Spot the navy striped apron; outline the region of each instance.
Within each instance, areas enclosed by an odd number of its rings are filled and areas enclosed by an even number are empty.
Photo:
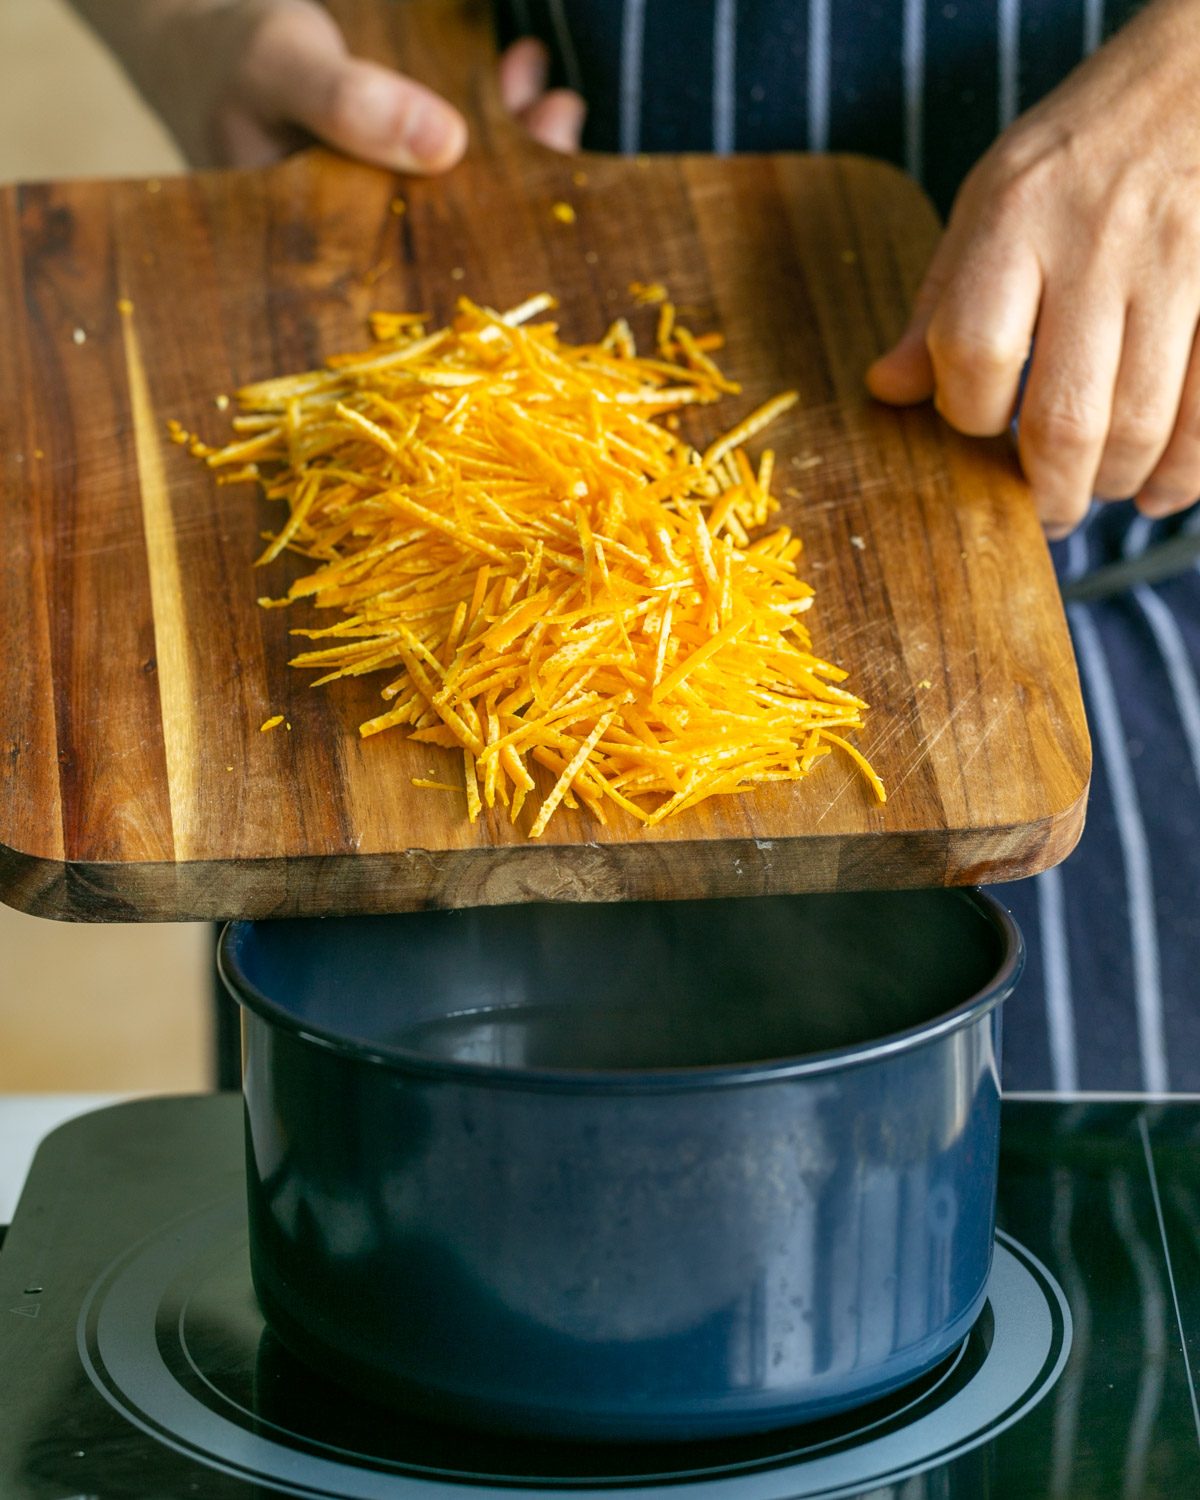
[[[825,149],[860,152],[896,162],[921,181],[944,214],[962,177],[1000,130],[1059,81],[1139,6],[1131,0],[815,0],[501,0],[501,39],[537,34],[552,48],[554,84],[574,86],[590,101],[585,146],[620,151]],[[1030,950],[1026,977],[1007,1011],[1004,1080],[1008,1090],[1200,1092],[1200,632],[1200,575],[1194,567],[1169,581],[1068,610],[1094,742],[1095,765],[1086,831],[1076,852],[1058,869],[999,889],[1021,924]],[[1175,531],[1200,527],[1196,511],[1151,526],[1126,505],[1096,506],[1088,526],[1051,550],[1064,580],[1138,552]]]

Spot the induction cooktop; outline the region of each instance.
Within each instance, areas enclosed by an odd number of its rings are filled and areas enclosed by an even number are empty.
[[[233,1095],[129,1103],[64,1125],[42,1146],[0,1257],[0,1489],[2,1500],[224,1500],[291,1495],[350,1500],[469,1500],[483,1491],[521,1495],[682,1492],[681,1500],[922,1500],[998,1496],[1008,1500],[1175,1500],[1200,1492],[1200,1106],[1005,1102],[999,1230],[988,1302],[974,1330],[939,1367],[888,1399],[831,1420],[751,1438],[653,1445],[515,1441],[430,1423],[352,1396],[296,1362],[266,1331],[250,1285],[243,1192],[241,1105]]]

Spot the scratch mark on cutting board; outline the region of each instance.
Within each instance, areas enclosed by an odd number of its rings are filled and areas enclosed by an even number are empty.
[[[958,700],[941,726],[924,742],[916,755],[901,769],[895,782],[888,788],[889,794],[898,791],[903,785],[931,755],[935,747],[972,703],[980,697],[980,689],[977,683],[971,690]],[[994,720],[978,738],[970,754],[961,764],[964,768],[975,756],[996,725]]]
[[[1000,726],[1001,721],[998,716],[989,720],[984,730],[979,736],[973,748],[961,761],[961,769],[965,772],[986,745],[994,733]]]
[[[974,700],[980,696],[980,689],[977,684],[957,702],[945,720],[934,733],[924,740],[916,754],[892,776],[882,773],[889,798],[894,798],[901,788],[930,757],[935,747]],[[917,717],[915,712],[910,715],[894,717],[880,738],[865,748],[865,752],[879,770],[881,754],[901,733],[914,727]],[[849,776],[816,820],[818,826],[833,808],[850,786],[858,784],[858,777]],[[992,720],[978,738],[970,753],[962,763],[964,767],[974,758],[998,725],[999,720]]]

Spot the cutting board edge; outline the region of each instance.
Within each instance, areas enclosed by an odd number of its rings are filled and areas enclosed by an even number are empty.
[[[905,831],[892,835],[885,848],[870,834],[680,840],[650,844],[523,845],[440,851],[413,849],[387,854],[310,855],[242,861],[81,862],[38,857],[0,844],[0,903],[43,919],[77,922],[214,921],[387,913],[546,901],[581,903],[809,894],[839,890],[964,886],[1015,880],[1039,873],[1067,858],[1083,831],[1087,784],[1068,808],[1035,823],[988,828]]]
[[[241,179],[261,184],[270,179],[307,170],[306,163],[335,163],[339,173],[350,172],[394,184],[409,181],[402,173],[347,157],[329,146],[311,145],[263,167],[197,167],[170,171],[131,173],[113,177],[83,176],[19,178],[0,180],[0,197],[43,191],[70,193],[93,190],[106,192],[131,188],[160,190],[188,184],[205,185]],[[836,171],[846,166],[875,176],[923,203],[932,224],[940,228],[942,221],[929,195],[920,184],[894,163],[856,151],[832,151],[820,154],[822,164]],[[567,179],[586,167],[622,171],[635,180],[646,172],[643,159],[612,152],[582,149],[565,158],[559,152],[520,140],[521,148],[527,147],[539,166],[558,170]],[[811,163],[812,153],[796,150],[739,152],[736,160],[749,166],[768,161],[778,168]],[[714,161],[728,160],[703,151],[661,151],[648,154],[644,160],[660,165],[692,166],[702,171]]]

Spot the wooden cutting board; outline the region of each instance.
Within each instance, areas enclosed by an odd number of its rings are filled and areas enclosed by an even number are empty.
[[[409,182],[314,151],[268,172],[211,174],[170,181],[25,186],[0,192],[0,594],[5,645],[0,657],[0,897],[43,916],[98,920],[279,916],[516,902],[765,893],[1004,880],[1043,869],[1066,856],[1081,830],[1091,757],[1073,658],[1047,550],[1008,444],[960,440],[928,408],[896,413],[864,396],[862,371],[896,334],[938,228],[918,189],[892,168],[846,157],[560,159],[497,118],[475,10],[456,1],[400,5],[345,0],[337,7],[356,46],[442,84],[476,120],[470,159],[441,181]],[[361,743],[356,726],[378,710],[378,683],[362,679],[317,690],[286,664],[299,611],[261,611],[256,596],[283,592],[293,564],[281,561],[266,582],[250,566],[274,517],[250,488],[220,488],[164,436],[168,416],[217,440],[227,428],[213,396],[360,344],[372,308],[420,309],[445,319],[460,292],[501,307],[548,288],[561,299],[564,338],[590,339],[629,305],[631,280],[665,281],[693,327],[727,334],[726,367],[746,391],[693,426],[698,441],[770,394],[795,386],[802,404],[772,430],[785,516],[805,540],[802,572],[818,589],[809,622],[819,652],[852,668],[851,685],[872,707],[858,742],[882,774],[890,799],[881,809],[845,760],[831,758],[805,783],[712,802],[647,835],[618,815],[606,828],[564,810],[533,844],[499,812],[470,827],[458,797],[412,788],[412,775],[450,774],[452,757],[388,733]],[[273,713],[286,714],[292,731],[258,732]],[[552,215],[559,200],[576,208],[573,225]]]

